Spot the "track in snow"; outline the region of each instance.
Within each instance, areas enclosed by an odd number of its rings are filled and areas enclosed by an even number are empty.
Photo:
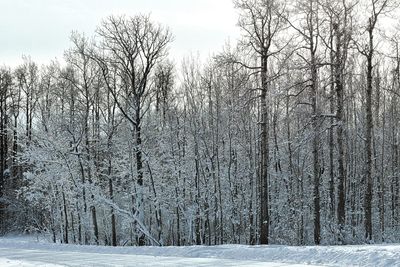
[[[85,252],[51,251],[40,249],[35,250],[30,249],[0,248],[0,266],[8,267],[13,266],[27,266],[25,267],[42,266],[52,267],[61,266],[96,266],[100,267],[117,266],[152,266],[156,267],[167,266],[200,266],[204,267],[219,266],[238,266],[259,267],[263,266],[270,267],[281,267],[285,266],[292,267],[296,267],[305,266],[302,264],[295,264],[241,260],[210,258],[167,257],[163,256],[135,255],[110,254],[90,253]]]
[[[0,267],[14,267],[18,266],[29,267],[43,266],[48,267],[71,266],[97,266],[101,267],[110,266],[204,266],[250,266],[282,267],[319,266],[366,266],[375,267],[382,266],[387,267],[400,266],[400,244],[340,246],[307,246],[303,247],[270,245],[270,246],[225,245],[215,246],[162,247],[116,247],[94,246],[66,245],[50,243],[41,237],[36,239],[30,235],[20,237],[0,237]]]

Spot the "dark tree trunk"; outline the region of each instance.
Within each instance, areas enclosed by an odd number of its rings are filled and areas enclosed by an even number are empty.
[[[260,231],[260,244],[269,244],[269,223],[270,223],[268,203],[269,194],[268,181],[268,168],[269,158],[268,125],[268,112],[267,101],[268,81],[267,83],[268,60],[267,51],[264,51],[261,57],[262,64],[261,75],[261,83],[262,85],[260,98],[261,104],[261,140],[260,149],[261,159],[260,168],[261,166],[260,175],[259,189],[260,201]]]

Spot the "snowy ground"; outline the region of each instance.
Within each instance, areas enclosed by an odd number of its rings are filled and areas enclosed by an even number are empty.
[[[20,237],[0,238],[0,267],[21,266],[31,267],[42,266],[52,267],[65,266],[171,266],[256,266],[279,267],[287,266],[291,267],[308,266],[400,266],[400,245],[381,245],[347,246],[294,247],[282,246],[258,246],[228,245],[208,247],[204,246],[180,247],[121,247],[115,248],[109,247],[65,245],[47,243],[34,238]]]

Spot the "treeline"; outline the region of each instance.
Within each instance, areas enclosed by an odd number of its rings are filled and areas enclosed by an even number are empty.
[[[17,68],[2,67],[0,71],[0,210],[1,234],[16,231],[39,231],[50,235],[54,242],[111,245],[176,245],[240,243],[245,244],[348,244],[370,242],[400,242],[400,159],[399,155],[400,93],[400,29],[391,26],[397,9],[395,0],[235,0],[234,4],[240,14],[238,24],[243,34],[236,44],[229,44],[207,61],[189,55],[179,63],[168,60],[168,47],[174,38],[167,28],[142,15],[109,17],[102,21],[92,39],[76,32],[71,35],[71,46],[64,54],[65,62],[39,66],[27,56]]]

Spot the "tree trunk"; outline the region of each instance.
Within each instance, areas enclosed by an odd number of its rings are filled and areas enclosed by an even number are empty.
[[[372,190],[373,185],[372,170],[372,139],[373,125],[372,102],[372,87],[373,53],[374,46],[373,45],[373,29],[371,26],[368,32],[369,36],[369,49],[367,57],[367,76],[366,99],[366,133],[365,142],[366,164],[365,168],[366,178],[365,203],[365,236],[367,240],[372,240]]]
[[[261,137],[260,152],[261,156],[260,169],[260,180],[259,184],[260,196],[260,237],[260,244],[269,244],[269,223],[270,223],[268,203],[269,194],[268,181],[268,169],[269,153],[268,130],[268,114],[267,99],[268,83],[267,85],[268,58],[265,50],[261,57],[262,64],[261,77],[261,83],[262,85],[260,98],[261,104]]]

